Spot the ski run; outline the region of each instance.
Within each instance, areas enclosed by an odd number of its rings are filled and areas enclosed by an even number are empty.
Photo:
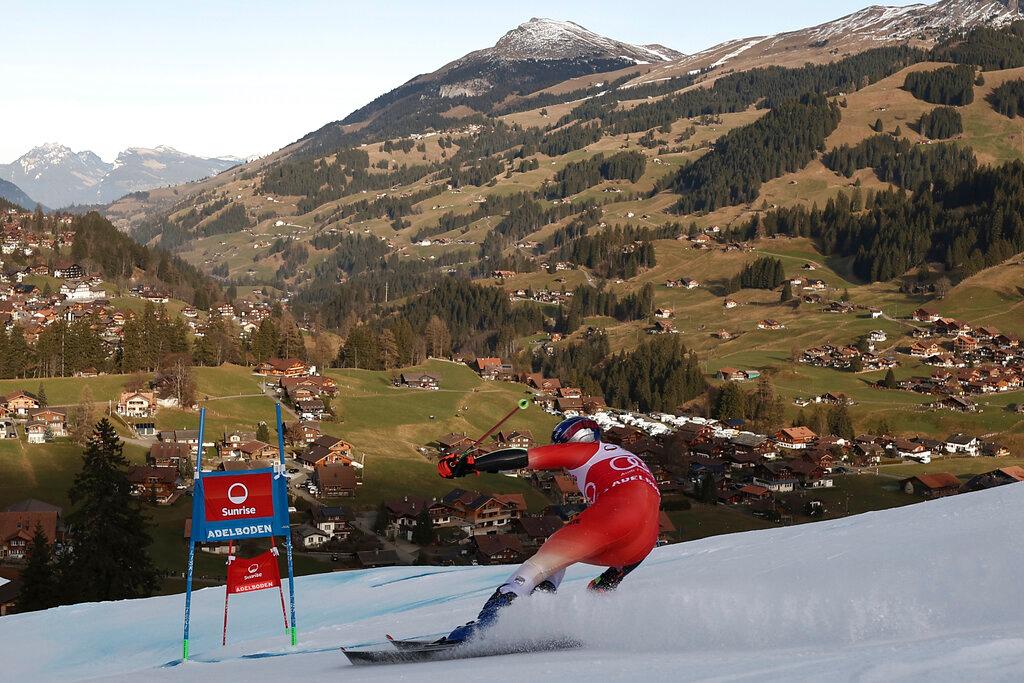
[[[198,590],[192,605],[192,662],[170,665],[181,656],[182,596],[64,607],[0,619],[0,656],[7,681],[64,681],[90,679],[168,681],[205,680],[281,681],[506,680],[907,681],[1020,681],[1024,647],[1024,583],[1019,579],[1024,553],[1016,537],[1024,524],[1024,485],[1015,485],[827,522],[717,537],[660,548],[612,595],[588,595],[583,587],[599,570],[589,567],[572,568],[559,593],[521,600],[505,612],[490,637],[509,643],[546,637],[578,639],[579,649],[387,666],[351,667],[338,646],[386,648],[385,633],[402,638],[437,635],[470,618],[509,570],[505,567],[402,567],[318,575],[297,580],[299,647],[290,649],[281,626],[279,596],[272,590],[233,599],[228,647],[220,647],[223,587]]]

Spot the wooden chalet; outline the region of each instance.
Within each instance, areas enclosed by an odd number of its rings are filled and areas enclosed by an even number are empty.
[[[163,505],[171,504],[177,497],[177,484],[179,477],[178,467],[145,465],[129,467],[127,474],[131,495],[146,500],[152,500],[158,504]]]
[[[553,486],[558,502],[564,505],[570,504],[585,503],[587,502],[585,498],[574,481],[567,475],[562,473],[554,474],[553,481]]]
[[[280,359],[274,358],[263,363],[257,368],[257,373],[262,375],[274,377],[288,377],[295,378],[310,374],[310,367],[304,362],[296,358]]]
[[[318,505],[313,508],[311,512],[312,524],[331,539],[336,538],[347,540],[352,533],[351,516],[344,508],[337,506],[328,506]]]
[[[322,462],[315,465],[314,476],[320,496],[331,498],[354,496],[358,485],[355,468],[350,465],[341,463],[330,463]]]
[[[27,499],[10,505],[0,512],[0,560],[23,560],[27,558],[28,550],[37,526],[41,527],[49,543],[60,543],[63,539],[63,517],[61,508],[35,499]]]
[[[525,556],[525,552],[521,540],[514,534],[494,534],[492,535],[478,535],[473,538],[476,559],[481,564],[488,565],[521,563]]]
[[[930,499],[945,497],[959,493],[962,483],[955,475],[945,472],[922,474],[901,480],[900,487],[905,493],[921,495]]]
[[[796,426],[779,430],[774,436],[774,440],[779,447],[793,450],[807,448],[817,437],[816,433],[804,426]]]
[[[459,489],[454,489],[441,499],[442,503],[453,509],[453,514],[469,523],[471,535],[493,534],[499,532],[513,521],[522,517],[525,513],[527,507],[522,494],[487,494]]]
[[[322,435],[315,440],[304,450],[295,455],[295,459],[308,469],[312,469],[321,464],[339,464],[352,465],[353,461],[352,454],[352,446],[342,439],[328,435]]]
[[[427,373],[403,373],[399,374],[399,385],[408,387],[431,390],[437,390],[440,388],[438,376]]]

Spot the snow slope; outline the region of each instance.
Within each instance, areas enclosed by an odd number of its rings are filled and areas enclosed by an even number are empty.
[[[582,590],[595,569],[584,567],[571,571],[559,594],[519,601],[495,629],[494,638],[517,638],[524,634],[569,634],[586,642],[585,649],[393,667],[350,668],[335,646],[379,642],[386,631],[403,637],[434,633],[470,618],[508,568],[397,568],[309,577],[298,580],[300,645],[295,652],[286,647],[277,595],[269,591],[234,598],[229,648],[219,647],[222,589],[199,590],[193,604],[193,662],[175,667],[160,666],[178,656],[182,602],[180,596],[78,606],[0,619],[0,656],[7,680],[144,679],[152,681],[218,680],[504,680],[955,681],[1019,681],[1024,650],[1024,584],[1019,577],[1024,552],[1017,538],[1024,523],[1024,484],[822,523],[718,537],[659,549],[613,596],[593,596]],[[281,655],[246,659],[245,654]]]

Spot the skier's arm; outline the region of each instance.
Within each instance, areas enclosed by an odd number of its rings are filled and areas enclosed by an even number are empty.
[[[597,452],[599,444],[595,442],[581,443],[555,444],[531,449],[515,448],[500,449],[478,457],[466,457],[454,454],[442,458],[438,463],[438,473],[444,478],[458,478],[474,472],[487,472],[494,473],[502,471],[522,469],[542,470],[571,469],[581,466]]]
[[[469,457],[457,455],[450,455],[443,458],[438,462],[438,472],[444,478],[454,478],[461,477],[474,472],[488,472],[493,473],[509,470],[522,469],[528,467],[528,450],[521,448],[507,448],[488,453],[478,457]]]
[[[600,446],[599,442],[580,442],[574,443],[554,444],[530,449],[528,453],[529,469],[538,470],[573,469],[586,463],[597,451]]]

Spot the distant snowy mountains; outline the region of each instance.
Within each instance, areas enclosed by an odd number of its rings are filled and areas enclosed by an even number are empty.
[[[204,158],[184,153],[167,146],[152,148],[130,148],[121,152],[113,163],[106,162],[92,151],[76,152],[59,143],[49,143],[34,148],[10,164],[0,165],[0,178],[11,182],[35,200],[49,207],[58,208],[74,204],[89,204],[108,203],[128,193],[197,180],[216,174],[243,161],[234,157]]]

